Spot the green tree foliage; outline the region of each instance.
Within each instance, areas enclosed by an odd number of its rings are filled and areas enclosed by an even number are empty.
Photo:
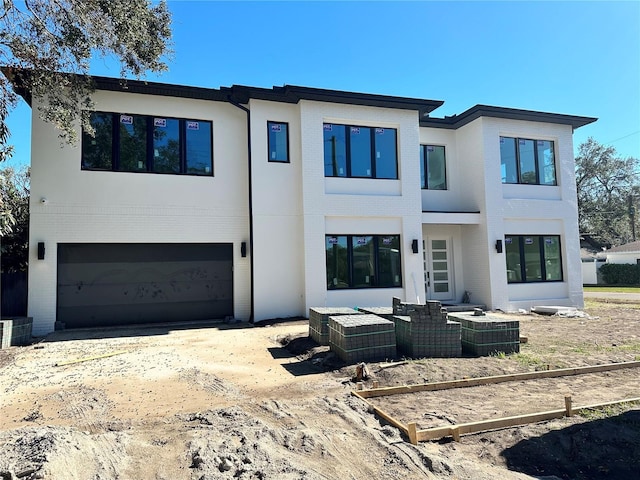
[[[16,106],[17,98],[12,86],[18,85],[38,100],[40,118],[57,126],[64,141],[75,141],[77,132],[73,122],[80,117],[84,126],[90,129],[87,110],[93,107],[90,98],[92,86],[88,73],[91,59],[98,57],[118,59],[121,77],[132,75],[138,78],[147,71],[160,72],[167,69],[164,58],[169,52],[171,17],[165,2],[153,3],[149,0],[1,0],[0,5],[0,60],[5,76],[0,76],[0,162],[12,154],[12,149],[7,143],[9,133],[5,120],[10,110]]]
[[[634,211],[640,200],[640,160],[633,158],[622,158],[617,155],[614,147],[603,145],[590,138],[579,146],[579,153],[576,159],[576,177],[578,200],[579,227],[582,234],[588,235],[597,240],[602,246],[619,245],[634,241],[633,223],[637,229],[637,216]]]
[[[7,211],[7,215],[3,215],[2,236],[0,247],[1,268],[2,272],[13,272],[26,270],[28,259],[28,234],[29,212],[29,191],[30,187],[29,176],[29,170],[25,168],[17,171],[11,167],[0,170],[0,196]]]

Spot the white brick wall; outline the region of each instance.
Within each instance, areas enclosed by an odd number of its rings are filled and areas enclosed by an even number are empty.
[[[583,306],[571,126],[490,118],[480,118],[456,130],[421,128],[415,111],[304,101],[294,104],[250,100],[251,120],[254,233],[254,257],[255,320],[306,314],[311,306],[390,305],[392,295],[408,300],[425,299],[423,256],[411,253],[411,241],[427,235],[445,235],[452,239],[456,300],[467,290],[472,292],[472,301],[507,310],[545,303]],[[214,138],[214,177],[81,171],[79,145],[61,147],[55,130],[34,117],[32,141],[32,198],[31,205],[29,314],[34,317],[34,333],[41,334],[53,330],[56,306],[56,247],[57,243],[116,242],[234,243],[234,310],[237,318],[248,319],[250,312],[250,257],[240,257],[240,243],[249,241],[247,142],[246,114],[228,103],[99,91],[95,96],[98,110],[212,120]],[[326,287],[325,234],[401,234],[403,288],[328,291]],[[399,180],[324,178],[323,126],[326,122],[398,129]],[[563,283],[507,285],[504,254],[496,253],[494,243],[508,234],[560,234],[562,242],[564,279]],[[503,135],[555,141],[558,187],[501,184],[499,137]],[[441,192],[422,191],[420,185],[419,144],[444,145],[446,149],[448,190]],[[267,120],[288,122],[290,164],[270,163],[267,159]],[[423,222],[422,210],[480,212],[457,223],[453,215],[446,226]],[[47,245],[46,260],[35,260],[36,243],[42,241]]]
[[[57,261],[56,247],[58,243],[200,243],[234,243],[234,313],[237,318],[248,319],[250,311],[249,285],[249,258],[241,258],[239,244],[248,239],[248,208],[246,134],[245,114],[229,104],[172,98],[162,98],[126,93],[96,92],[94,97],[98,110],[212,120],[214,141],[214,177],[202,177],[138,173],[82,171],[80,146],[61,146],[55,129],[39,120],[35,104],[32,131],[32,156],[29,289],[29,315],[34,317],[34,334],[38,335],[53,331],[56,313]],[[46,246],[46,260],[36,260],[36,245],[42,241]],[[48,198],[46,204],[39,203],[42,197]]]

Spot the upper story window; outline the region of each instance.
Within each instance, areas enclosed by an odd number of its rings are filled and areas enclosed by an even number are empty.
[[[421,188],[433,190],[447,190],[446,173],[445,146],[424,145],[420,145]]]
[[[555,165],[554,141],[537,140],[507,137],[500,137],[500,149],[501,161],[502,183],[515,184],[557,185]]]
[[[559,281],[563,280],[560,237],[556,235],[505,235],[505,241],[506,263],[508,283]]]
[[[288,123],[267,121],[268,137],[268,162],[278,162],[289,163],[288,131]]]
[[[354,126],[325,123],[323,128],[324,132],[324,168],[326,177],[393,179],[398,179],[397,154],[397,129]]]
[[[212,147],[212,122],[208,121],[99,112],[92,112],[90,118],[91,124],[95,130],[95,138],[83,131],[82,146],[82,169],[136,172],[148,172],[213,176]]]

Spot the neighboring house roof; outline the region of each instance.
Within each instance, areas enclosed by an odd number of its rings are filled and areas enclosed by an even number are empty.
[[[640,253],[640,241],[631,242],[626,244],[611,248],[606,251],[607,254],[616,253]]]
[[[441,118],[430,118],[429,114],[442,105],[444,101],[363,93],[288,85],[280,87],[265,88],[237,85],[217,89],[169,84],[136,80],[125,80],[116,78],[93,76],[97,90],[103,90],[198,99],[216,101],[231,101],[245,105],[251,99],[257,99],[295,104],[302,100],[310,100],[335,103],[412,110],[419,111],[420,126],[453,129],[457,129],[480,117],[490,117],[571,125],[575,129],[594,122],[596,118],[483,105],[477,105],[460,114]],[[29,75],[29,70],[19,70],[8,67],[1,67],[2,72],[14,85],[15,91],[31,105],[31,92],[26,89],[20,80],[21,75]]]

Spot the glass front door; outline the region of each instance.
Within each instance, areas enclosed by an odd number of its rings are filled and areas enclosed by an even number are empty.
[[[448,300],[453,300],[455,296],[452,272],[451,243],[450,238],[440,237],[428,237],[426,241],[428,247],[424,250],[425,254],[425,272],[426,288],[428,299],[441,301]]]

